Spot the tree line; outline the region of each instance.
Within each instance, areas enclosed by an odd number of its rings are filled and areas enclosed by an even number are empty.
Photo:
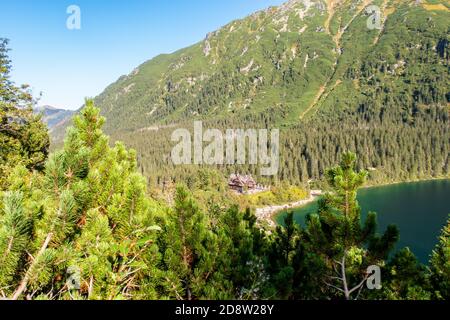
[[[17,142],[2,150],[3,171],[0,192],[0,297],[8,299],[42,300],[73,299],[161,299],[191,300],[214,299],[449,299],[450,277],[449,260],[449,225],[445,228],[427,267],[421,265],[411,251],[404,249],[396,253],[392,251],[399,237],[399,230],[394,226],[388,227],[382,234],[378,233],[375,213],[371,213],[364,222],[361,218],[361,210],[356,200],[356,192],[366,181],[368,173],[357,168],[357,156],[351,153],[342,153],[339,165],[324,169],[324,179],[332,191],[321,201],[319,211],[309,216],[305,227],[295,225],[292,213],[286,218],[285,225],[272,230],[259,226],[251,210],[241,210],[234,204],[209,203],[207,207],[194,198],[189,188],[179,180],[172,199],[165,201],[152,197],[146,180],[139,171],[136,153],[118,141],[113,147],[102,129],[105,121],[91,99],[86,102],[86,106],[74,119],[73,126],[68,130],[62,148],[49,154],[45,142],[49,134],[29,108],[24,108],[17,103],[20,90],[8,96],[15,87],[10,81],[1,81],[1,127],[15,129],[0,131],[2,141]],[[382,273],[382,289],[369,291],[365,285],[369,266],[379,266]],[[219,185],[220,181],[210,177],[201,177],[196,184],[202,190]],[[9,61],[4,59],[0,79],[8,79]],[[37,143],[35,148],[29,148],[29,140]]]
[[[285,225],[270,231],[258,226],[251,210],[240,211],[236,205],[226,207],[212,206],[207,210],[202,209],[185,186],[177,186],[172,207],[149,197],[145,180],[137,171],[134,151],[128,150],[120,142],[111,148],[101,129],[104,120],[89,100],[85,109],[75,118],[74,125],[68,132],[63,149],[51,154],[41,172],[17,165],[8,176],[0,207],[0,249],[1,253],[0,276],[0,293],[4,298],[19,299],[172,299],[187,300],[210,299],[448,299],[449,278],[448,273],[448,225],[426,269],[407,248],[389,257],[399,236],[398,228],[391,226],[380,235],[377,231],[376,213],[371,213],[365,221],[361,221],[361,211],[356,200],[356,192],[366,181],[367,171],[355,171],[356,155],[349,153],[344,154],[340,165],[327,171],[326,178],[332,190],[322,201],[318,212],[309,216],[305,228],[295,225],[292,213],[286,218]],[[381,266],[383,277],[381,290],[366,289],[367,268],[372,265]]]

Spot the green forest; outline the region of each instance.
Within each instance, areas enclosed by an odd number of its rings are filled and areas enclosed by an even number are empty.
[[[129,74],[121,77],[93,100],[108,121],[103,128],[113,141],[121,141],[137,151],[139,170],[146,178],[150,186],[161,189],[166,182],[177,184],[199,175],[196,168],[173,165],[170,160],[170,136],[175,128],[191,128],[193,120],[202,120],[205,127],[223,130],[230,128],[281,128],[281,169],[279,175],[268,179],[260,176],[256,167],[248,165],[238,168],[242,173],[250,173],[264,183],[275,185],[282,183],[306,186],[310,180],[323,184],[326,170],[340,161],[343,152],[350,150],[358,154],[357,168],[369,170],[368,183],[376,184],[450,177],[449,140],[449,32],[450,9],[445,1],[395,1],[369,1],[380,8],[383,18],[382,30],[369,30],[366,26],[368,16],[361,1],[345,1],[334,6],[315,1],[305,10],[303,1],[290,1],[280,6],[261,11],[243,19],[234,21],[207,36],[203,41],[171,54],[161,55],[142,64]],[[52,131],[53,145],[61,147],[66,126]],[[235,166],[203,169],[216,169],[225,176],[237,171]],[[306,12],[302,19],[295,13]]]
[[[436,148],[437,144],[428,144],[429,133],[448,137],[448,128],[427,126],[427,121],[448,122],[448,113],[430,109],[423,118],[414,118],[414,125],[406,127],[403,121],[395,126],[394,113],[375,114],[362,112],[366,117],[376,116],[390,128],[376,127],[365,131],[360,140],[355,140],[352,128],[358,118],[348,118],[341,125],[350,131],[333,129],[333,124],[322,121],[312,128],[307,138],[310,148],[297,149],[301,135],[287,139],[284,145],[297,153],[297,158],[287,158],[283,179],[295,181],[303,171],[304,179],[321,175],[330,192],[321,200],[319,210],[309,216],[305,228],[295,224],[292,215],[287,216],[284,227],[269,229],[259,225],[252,210],[244,208],[231,198],[224,199],[223,182],[217,170],[204,170],[191,181],[174,180],[174,186],[163,191],[155,189],[149,181],[149,169],[140,165],[137,153],[120,142],[113,143],[101,128],[107,123],[92,99],[88,100],[67,131],[62,146],[51,152],[47,128],[32,111],[33,99],[27,87],[17,87],[10,79],[11,62],[8,57],[8,41],[1,40],[0,48],[0,298],[18,300],[121,300],[158,299],[186,300],[229,299],[251,300],[260,299],[302,300],[450,300],[450,222],[444,230],[427,266],[421,265],[408,248],[393,252],[400,235],[395,225],[379,231],[376,213],[371,213],[363,222],[356,196],[358,189],[365,185],[369,177],[367,162],[385,164],[389,154],[369,152],[378,145],[403,146],[404,151],[398,161],[389,163],[388,171],[400,168],[397,179],[448,173],[448,165],[443,169],[442,158],[432,160],[425,153],[427,148]],[[382,286],[370,291],[366,286],[370,266],[378,266],[382,272]],[[414,145],[423,153],[423,162],[413,163],[407,156],[416,153]],[[331,156],[322,152],[321,163],[314,163],[319,147],[329,151]],[[353,141],[351,153],[340,148],[344,141]],[[322,137],[323,127],[328,127],[332,136]],[[448,151],[448,140],[441,150],[434,150],[438,154]],[[401,134],[400,130],[411,130],[411,134]],[[305,172],[298,164],[308,166]],[[309,161],[297,162],[303,157]]]

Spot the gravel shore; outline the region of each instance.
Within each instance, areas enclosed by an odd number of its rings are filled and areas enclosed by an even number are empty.
[[[278,212],[296,208],[303,206],[315,201],[315,200],[321,196],[318,195],[311,195],[309,198],[296,202],[283,205],[274,206],[270,206],[262,208],[257,208],[255,214],[259,222],[265,222],[269,224],[269,226],[275,228],[276,224],[273,219],[273,215]]]

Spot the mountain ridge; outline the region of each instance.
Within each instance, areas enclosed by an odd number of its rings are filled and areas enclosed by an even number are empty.
[[[63,127],[70,122],[71,116],[77,112],[75,111],[57,108],[47,105],[42,106],[38,106],[34,108],[34,112],[42,115],[42,121],[46,123],[49,129],[51,134],[54,130],[58,130],[59,127]]]
[[[243,111],[250,108],[265,112],[270,105],[289,104],[290,122],[295,123],[310,113],[330,91],[341,84],[339,61],[342,57],[346,40],[344,36],[357,19],[360,34],[367,35],[372,40],[365,43],[377,43],[384,30],[387,21],[383,21],[382,30],[369,30],[363,26],[369,17],[363,11],[369,5],[379,4],[380,11],[388,18],[402,5],[421,7],[425,4],[414,1],[380,1],[290,0],[277,7],[273,6],[256,12],[245,18],[232,21],[221,28],[207,34],[204,40],[170,54],[162,54],[142,64],[110,85],[95,100],[105,116],[111,115],[111,129],[140,130],[149,125],[178,122],[182,118],[214,115],[227,117],[231,113]],[[246,90],[243,94],[236,93],[236,88],[225,88],[210,102],[206,96],[201,102],[197,95],[209,95],[208,86],[215,89],[211,83],[220,78],[224,81],[237,81],[240,89]],[[289,77],[289,72],[294,72],[304,79],[294,80],[296,86],[286,87],[286,80],[273,79],[278,72],[284,77]],[[302,95],[291,94],[298,86],[304,90]],[[276,85],[281,89],[272,96],[270,87]],[[133,118],[130,124],[124,124],[125,115]],[[264,55],[260,53],[269,49],[275,52]],[[241,28],[246,30],[234,36]],[[307,39],[301,37],[309,33]]]
[[[367,155],[360,163],[361,167],[377,169],[382,179],[414,179],[420,176],[433,177],[449,173],[448,132],[450,92],[449,87],[449,28],[450,14],[448,2],[435,0],[424,1],[352,0],[346,1],[294,0],[277,7],[272,7],[231,22],[218,30],[208,33],[202,41],[173,53],[160,55],[142,64],[104,90],[94,101],[107,119],[105,130],[114,141],[121,140],[138,151],[140,165],[150,179],[162,180],[181,176],[191,169],[170,166],[170,134],[176,126],[191,127],[193,120],[203,120],[205,126],[217,128],[282,128],[282,161],[285,165],[278,176],[296,183],[321,178],[324,169],[337,162],[342,150],[355,150]],[[374,9],[380,12],[379,29],[374,28]],[[415,154],[425,154],[423,164],[416,164]],[[253,168],[247,167],[239,171],[252,172]],[[410,174],[399,168],[409,168]]]
[[[322,97],[321,90],[326,91],[334,74],[340,70],[337,61],[341,56],[340,40],[356,19],[362,29],[358,32],[371,34],[372,41],[377,41],[378,34],[363,27],[369,16],[361,16],[365,7],[375,1],[350,2],[328,1],[291,0],[280,6],[259,11],[244,19],[236,20],[213,32],[208,33],[204,40],[192,46],[179,50],[172,54],[161,55],[141,65],[132,72],[107,88],[96,100],[106,115],[110,111],[114,118],[124,104],[128,112],[134,113],[137,122],[125,129],[142,129],[148,124],[175,122],[181,117],[193,117],[232,113],[253,106],[287,103],[293,105],[292,122],[304,117],[303,112]],[[290,100],[287,94],[275,93],[279,96],[272,97],[264,92],[272,86],[281,84],[280,79],[271,79],[270,84],[266,85],[270,77],[288,76],[289,68],[294,69],[306,81],[297,81],[297,85],[304,88],[304,95],[294,95]],[[246,94],[240,94],[231,88],[227,88],[218,94],[217,101],[208,101],[206,96],[201,102],[197,95],[206,95],[209,88],[214,89],[212,82],[221,77],[225,81],[238,82],[239,89],[244,89]],[[234,38],[233,34],[253,23],[257,25],[239,34]],[[345,8],[354,10],[344,18],[341,14]],[[280,89],[293,92],[283,82]],[[257,45],[266,39],[274,42],[274,46],[268,43]],[[274,52],[261,56],[269,46]],[[302,39],[300,35],[309,33],[308,39]],[[289,39],[298,33],[299,39]],[[337,20],[346,20],[337,26]],[[387,6],[387,0],[379,4]],[[327,10],[331,10],[332,14],[326,15]],[[308,71],[308,67],[318,70]],[[318,79],[316,84],[311,78]],[[335,79],[333,85],[337,83],[339,79]],[[260,100],[257,93],[262,93]],[[232,60],[229,65],[226,60]],[[302,69],[307,69],[302,75]]]

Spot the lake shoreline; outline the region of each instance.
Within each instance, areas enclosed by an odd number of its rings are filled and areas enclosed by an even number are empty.
[[[291,209],[295,209],[300,208],[316,201],[322,195],[311,195],[310,197],[299,201],[286,204],[282,205],[274,205],[260,208],[256,208],[255,215],[259,221],[267,223],[270,227],[275,228],[277,224],[274,218],[276,214],[283,211]]]
[[[362,189],[367,189],[381,187],[396,185],[403,184],[427,182],[436,181],[450,180],[450,176],[447,177],[431,178],[422,179],[408,180],[401,181],[385,182],[378,184],[367,184],[364,186],[360,188]]]
[[[282,205],[274,205],[260,208],[256,208],[255,215],[259,221],[267,223],[270,227],[274,228],[278,225],[275,218],[278,213],[291,209],[298,209],[316,201],[318,199],[324,195],[316,196],[311,195],[309,198],[299,201]],[[363,186],[361,189],[369,189],[373,188],[404,184],[437,181],[446,180],[450,180],[450,177],[438,177],[440,178],[435,178],[401,181],[389,182],[377,184],[371,184]]]

